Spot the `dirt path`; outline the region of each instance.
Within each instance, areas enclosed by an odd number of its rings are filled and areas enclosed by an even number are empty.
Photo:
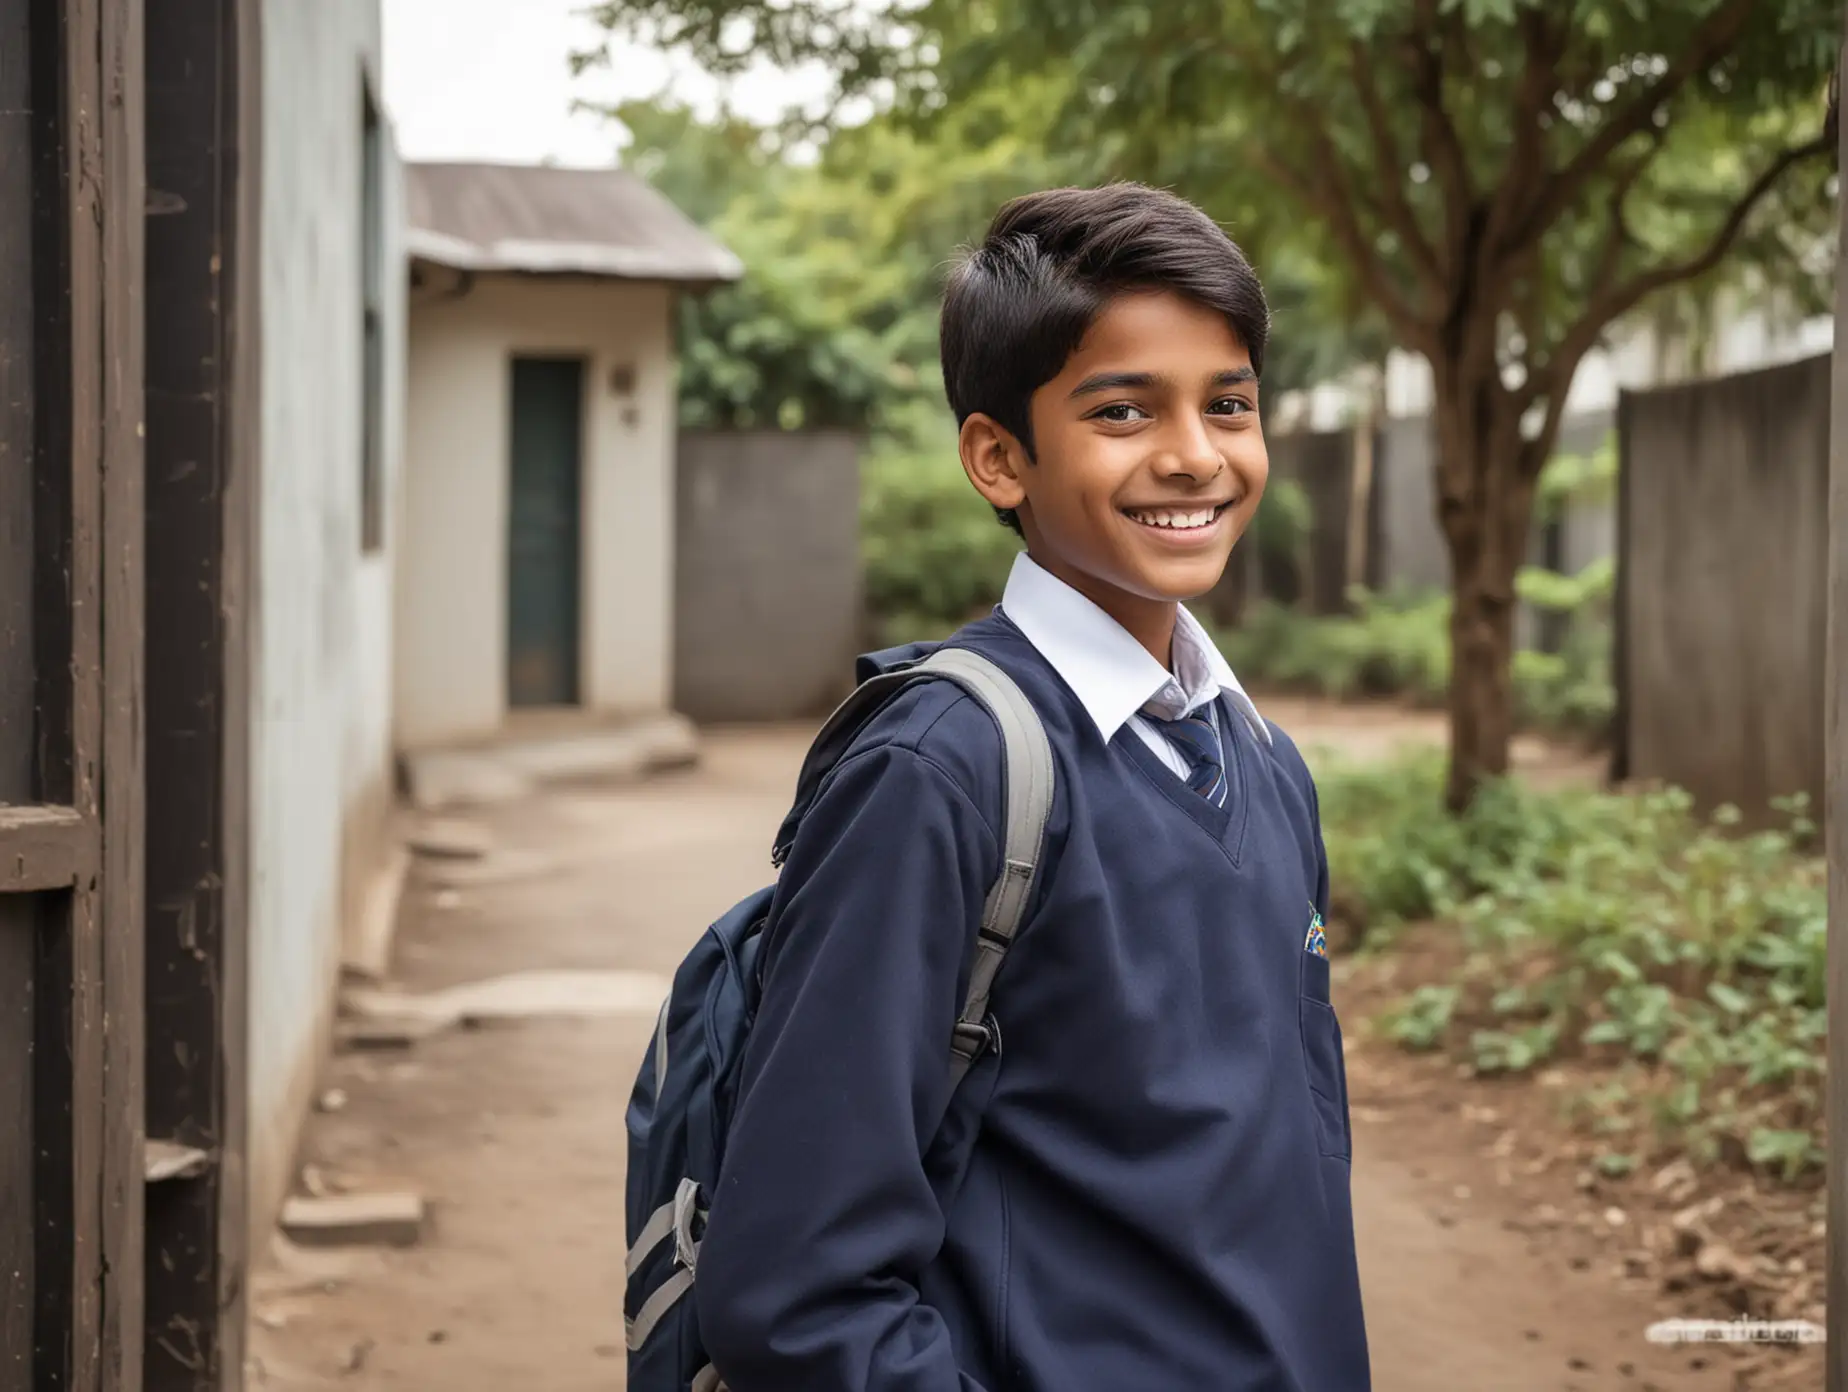
[[[420,1247],[357,1257],[287,1252],[254,1282],[250,1386],[302,1392],[360,1387],[496,1392],[512,1385],[550,1392],[607,1392],[623,1383],[621,1301],[623,1102],[653,1017],[636,1009],[602,1018],[534,1020],[442,1034],[401,1055],[370,1053],[336,1058],[327,1077],[345,1104],[312,1120],[305,1158],[325,1175],[415,1182],[433,1201],[433,1223]],[[538,967],[669,972],[705,922],[768,878],[767,840],[785,805],[806,732],[771,731],[710,736],[701,770],[635,788],[565,792],[485,818],[512,878],[439,891],[421,877],[408,888],[398,957],[401,985],[418,992]],[[1618,1290],[1597,1271],[1578,1271],[1516,1231],[1474,1145],[1438,1127],[1400,1125],[1357,1110],[1355,1188],[1370,1330],[1379,1392],[1565,1392],[1569,1389],[1719,1389],[1734,1386],[1723,1359],[1647,1344],[1642,1330],[1664,1313],[1645,1295]],[[1318,722],[1311,710],[1278,711],[1305,743],[1379,749],[1395,732],[1370,717]]]

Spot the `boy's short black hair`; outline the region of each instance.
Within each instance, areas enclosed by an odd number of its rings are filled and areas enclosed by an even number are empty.
[[[1034,391],[1058,375],[1110,298],[1128,291],[1168,291],[1221,313],[1248,352],[1254,370],[1261,374],[1270,316],[1261,284],[1245,256],[1219,225],[1197,207],[1174,194],[1136,183],[1115,183],[1101,187],[1052,189],[1015,199],[1000,209],[980,246],[966,252],[948,278],[940,326],[940,353],[948,400],[959,426],[973,413],[987,414],[1013,433],[1031,458],[1034,450],[1028,403]],[[1013,510],[996,510],[1002,523],[1021,532]]]

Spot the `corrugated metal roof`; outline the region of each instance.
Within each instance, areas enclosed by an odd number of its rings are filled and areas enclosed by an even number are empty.
[[[709,283],[737,280],[744,272],[739,259],[692,222],[647,182],[621,169],[576,169],[472,163],[411,163],[406,165],[407,250],[412,257],[463,271],[588,275],[640,280]]]

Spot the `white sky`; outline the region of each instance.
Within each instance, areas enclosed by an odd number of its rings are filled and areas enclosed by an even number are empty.
[[[571,113],[574,98],[603,102],[664,94],[710,111],[718,95],[714,82],[683,65],[677,70],[660,52],[630,48],[618,52],[614,71],[597,71],[573,80],[567,62],[572,49],[591,47],[599,31],[581,15],[586,0],[384,0],[384,99],[405,158],[415,160],[476,160],[592,166],[611,164],[622,137],[617,127],[590,115]],[[766,70],[741,79],[732,91],[733,104],[742,114],[767,120],[792,101],[805,100],[819,90],[819,82]]]

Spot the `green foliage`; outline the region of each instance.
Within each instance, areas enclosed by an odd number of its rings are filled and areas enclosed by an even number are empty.
[[[1243,540],[1257,546],[1267,557],[1294,558],[1307,543],[1313,527],[1313,506],[1308,493],[1299,481],[1292,479],[1273,479],[1265,488],[1259,507]]]
[[[1604,557],[1570,577],[1532,566],[1517,574],[1517,594],[1540,612],[1562,615],[1566,620],[1558,652],[1525,650],[1515,653],[1513,671],[1518,717],[1530,727],[1557,732],[1597,736],[1608,732],[1615,715],[1615,692],[1611,672],[1612,650],[1611,618],[1615,579],[1614,560]]]
[[[1522,527],[1525,491],[1543,462],[1578,365],[1610,325],[1676,288],[1707,297],[1726,283],[1803,288],[1822,280],[1834,224],[1826,93],[1840,47],[1839,0],[1335,0],[1143,0],[1102,6],[1085,0],[926,0],[891,6],[844,6],[837,0],[603,0],[591,11],[609,31],[691,57],[715,73],[738,74],[759,63],[831,70],[839,98],[819,122],[834,133],[875,109],[872,125],[916,142],[924,182],[941,181],[957,207],[957,154],[1024,131],[1033,148],[1069,152],[1046,169],[1084,183],[1125,176],[1176,188],[1226,223],[1271,278],[1278,309],[1275,385],[1402,345],[1432,360],[1448,458],[1438,462],[1476,527]],[[1509,577],[1464,573],[1462,603],[1479,603]],[[882,203],[874,165],[859,164],[856,192]],[[1473,673],[1475,699],[1494,699],[1499,673]],[[850,250],[883,261],[886,244],[870,237]],[[1530,439],[1513,427],[1530,418],[1545,423]],[[1466,767],[1502,751],[1464,750]],[[1460,775],[1453,801],[1465,800],[1473,781]]]
[[[1355,612],[1346,615],[1312,616],[1266,600],[1253,606],[1236,629],[1219,632],[1218,641],[1235,671],[1248,683],[1311,692],[1334,699],[1398,694],[1427,705],[1441,702],[1448,683],[1448,599],[1441,594],[1414,592],[1375,594],[1358,587],[1351,594]]]
[[[759,62],[833,70],[842,98],[870,98],[928,126],[1036,82],[1053,101],[1031,113],[1056,148],[1089,151],[1090,175],[1127,174],[1176,185],[1232,221],[1243,239],[1306,258],[1308,298],[1331,316],[1346,307],[1389,322],[1399,338],[1440,320],[1489,255],[1485,314],[1513,316],[1517,356],[1540,369],[1591,309],[1623,311],[1652,289],[1713,271],[1702,255],[1722,232],[1754,264],[1789,265],[1826,233],[1826,159],[1781,160],[1815,137],[1840,38],[1839,9],[1829,0],[1661,0],[1473,0],[1455,5],[1346,0],[1306,8],[1289,0],[1179,0],[1099,6],[1074,0],[929,0],[901,6],[844,7],[835,0],[604,0],[591,11],[612,32],[687,55],[714,73],[736,74]],[[833,129],[855,116],[851,102],[822,116]],[[1495,239],[1486,247],[1466,232],[1483,217]]]
[[[998,602],[1020,544],[1014,534],[1000,525],[994,513],[969,482],[960,465],[952,421],[939,407],[913,410],[909,431],[885,437],[865,460],[862,472],[862,548],[866,599],[883,644],[944,637]]]
[[[919,269],[890,256],[870,266],[863,257],[879,211],[816,166],[793,163],[776,136],[728,114],[704,122],[681,108],[628,103],[610,111],[630,132],[624,159],[739,255],[747,269],[742,282],[680,304],[681,423],[694,428],[877,428],[887,413],[925,389],[935,322],[923,301]]]
[[[1536,500],[1536,521],[1550,522],[1562,517],[1568,506],[1606,504],[1614,500],[1619,463],[1617,438],[1614,430],[1593,450],[1585,454],[1557,453],[1549,460],[1539,479]]]
[[[1450,600],[1443,593],[1411,592],[1377,594],[1358,588],[1352,592],[1353,613],[1314,617],[1268,601],[1254,605],[1238,627],[1217,636],[1235,671],[1249,683],[1340,699],[1393,695],[1430,708],[1443,704],[1448,689]],[[1527,728],[1595,737],[1608,730],[1615,703],[1610,678],[1609,604],[1614,573],[1609,561],[1600,561],[1573,577],[1528,567],[1518,578],[1518,592],[1540,609],[1565,614],[1568,620],[1560,652],[1522,651],[1515,654],[1513,675],[1518,718]]]
[[[1520,783],[1503,781],[1487,785],[1464,819],[1431,817],[1431,796],[1441,779],[1440,759],[1434,754],[1385,765],[1338,766],[1318,773],[1320,802],[1334,888],[1345,904],[1343,919],[1369,932],[1401,923],[1454,917],[1512,867],[1550,864],[1564,856],[1572,840],[1610,809],[1577,795],[1537,796]]]
[[[1455,1047],[1478,1071],[1525,1072],[1551,1059],[1577,1056],[1632,1070],[1630,1083],[1590,1099],[1600,1130],[1645,1132],[1659,1143],[1710,1158],[1732,1155],[1795,1179],[1819,1160],[1825,1009],[1826,872],[1818,853],[1818,830],[1801,798],[1780,802],[1776,829],[1742,835],[1733,808],[1702,821],[1677,789],[1634,796],[1581,790],[1541,792],[1509,780],[1488,785],[1464,818],[1447,822],[1428,815],[1442,773],[1435,755],[1422,755],[1387,766],[1335,770],[1320,779],[1321,805],[1335,891],[1369,930],[1392,920],[1440,918],[1458,923],[1468,955],[1456,979],[1427,985],[1383,1018],[1388,1035],[1411,1048]]]
[[[1398,1006],[1385,1013],[1380,1020],[1389,1037],[1409,1050],[1423,1052],[1439,1048],[1449,1029],[1459,994],[1455,985],[1426,985],[1420,987]]]

